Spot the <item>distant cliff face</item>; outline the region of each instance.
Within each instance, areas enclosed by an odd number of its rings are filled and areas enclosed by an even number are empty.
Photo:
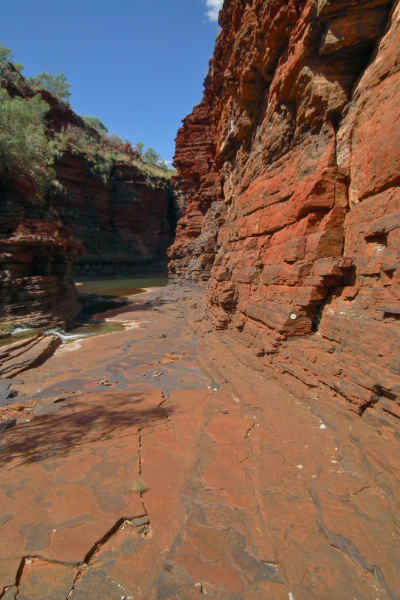
[[[144,164],[141,169],[139,161],[135,164],[116,163],[109,178],[106,183],[90,173],[90,167],[84,156],[67,153],[55,166],[58,180],[64,188],[63,192],[53,194],[48,200],[49,205],[55,210],[63,223],[72,229],[75,239],[83,243],[86,253],[75,262],[75,271],[78,277],[112,277],[116,275],[163,274],[167,272],[167,249],[174,240],[176,223],[180,208],[176,202],[167,177],[147,174]]]
[[[66,148],[54,164],[58,183],[47,195],[40,206],[31,201],[26,183],[20,182],[16,173],[0,182],[0,321],[46,325],[69,321],[77,311],[76,292],[73,280],[73,263],[77,277],[84,278],[167,274],[167,249],[174,240],[176,224],[183,211],[183,200],[175,185],[162,170],[149,168],[129,146],[123,144],[115,152],[116,158],[109,162],[107,171],[100,174],[95,173],[88,154],[76,148]],[[41,91],[42,98],[50,105],[46,116],[48,137],[72,127],[75,134],[98,139],[100,135],[72,111],[69,105],[59,101],[46,91]],[[2,81],[10,96],[31,97],[34,93],[21,77],[18,86],[11,81]]]
[[[393,411],[400,396],[400,251],[400,4],[391,0],[226,0],[220,16],[221,30],[206,82],[203,101],[186,120],[178,135],[175,161],[189,194],[188,213],[178,226],[177,239],[170,251],[172,278],[207,281],[208,311],[214,325],[253,349],[255,366],[301,394],[337,399],[359,413],[376,401],[384,410]]]

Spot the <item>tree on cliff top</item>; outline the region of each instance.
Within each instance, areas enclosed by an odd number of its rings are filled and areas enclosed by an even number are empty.
[[[108,133],[108,128],[104,124],[98,117],[90,116],[82,116],[82,117],[87,124],[95,129],[100,132],[107,133]]]
[[[134,147],[134,151],[135,149],[139,154],[141,156],[143,155],[143,151],[145,144],[141,141],[140,141],[136,143]]]
[[[8,68],[11,63],[17,71],[21,72],[26,67],[22,63],[18,63],[14,62],[14,56],[11,49],[4,46],[0,40],[0,69]]]
[[[0,42],[0,62],[5,62],[5,61],[13,63],[13,58],[14,56],[11,49],[7,48],[3,45],[1,41]]]
[[[123,144],[123,139],[116,134],[114,133],[113,133],[109,135],[107,139],[107,143],[111,146],[116,147]]]
[[[143,156],[143,160],[149,165],[151,166],[155,166],[165,170],[168,170],[168,165],[154,149],[155,148],[149,147]]]
[[[38,200],[42,198],[47,185],[54,179],[55,173],[51,166],[55,156],[55,150],[53,146],[48,140],[45,134],[45,115],[50,106],[42,100],[40,96],[36,96],[29,100],[17,97],[11,99],[6,90],[0,89],[0,170],[4,177],[8,175],[28,185],[32,190],[32,195]]]
[[[71,95],[70,88],[71,88],[71,84],[67,82],[64,73],[59,73],[55,76],[48,73],[43,72],[34,77],[27,77],[27,83],[37,89],[43,89],[48,91],[62,100],[68,101]]]

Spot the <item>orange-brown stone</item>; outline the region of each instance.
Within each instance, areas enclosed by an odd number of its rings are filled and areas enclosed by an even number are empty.
[[[208,313],[216,330],[226,330],[253,350],[260,370],[306,397],[311,394],[341,402],[359,413],[380,400],[400,404],[399,329],[400,154],[399,150],[400,78],[398,55],[400,34],[399,3],[388,0],[352,2],[335,1],[226,0],[220,15],[221,30],[206,81],[203,101],[186,120],[177,138],[176,164],[189,192],[191,210],[178,227],[177,241],[170,251],[172,276],[176,279],[207,281]],[[189,168],[199,156],[198,141],[207,135],[207,143],[201,146],[202,156],[207,156],[208,167]]]

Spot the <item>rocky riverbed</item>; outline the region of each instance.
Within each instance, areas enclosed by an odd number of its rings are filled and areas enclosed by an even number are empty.
[[[319,403],[312,395],[306,400],[284,390],[258,370],[252,354],[224,333],[215,333],[203,315],[203,297],[197,288],[185,284],[136,298],[134,304],[108,314],[107,318],[130,319],[137,327],[60,347],[44,364],[23,374],[15,386],[19,402],[30,407],[22,411],[17,425],[1,433],[0,490],[2,513],[0,544],[0,587],[2,598],[115,599],[194,598],[203,594],[216,599],[244,598],[378,600],[397,599],[399,590],[398,449],[400,440],[391,415],[371,406],[362,417],[339,407]]]

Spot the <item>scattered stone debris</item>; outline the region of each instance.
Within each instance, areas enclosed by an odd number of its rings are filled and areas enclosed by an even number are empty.
[[[111,383],[106,379],[105,379],[100,382],[99,381],[99,385],[101,385],[107,387],[111,386],[113,384]]]
[[[36,406],[37,402],[32,399],[30,399],[23,403],[21,402],[15,402],[7,403],[0,407],[0,423],[3,423],[16,418],[18,422],[19,421],[29,415],[32,409]]]

